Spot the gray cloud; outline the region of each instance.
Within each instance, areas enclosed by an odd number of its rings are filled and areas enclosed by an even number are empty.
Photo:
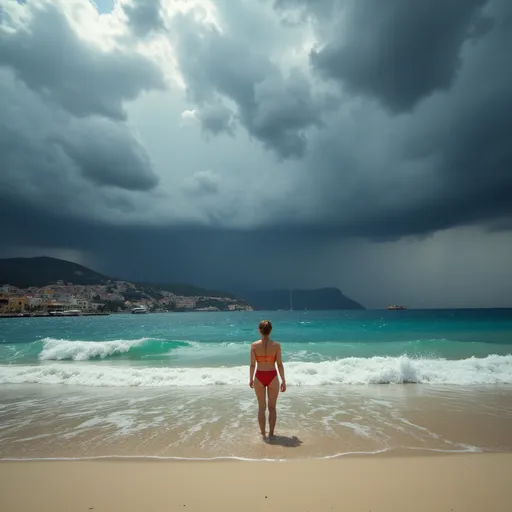
[[[208,104],[214,102],[217,94],[223,95],[236,103],[241,123],[251,135],[283,157],[299,157],[304,154],[307,144],[306,132],[309,128],[320,126],[323,112],[333,104],[329,97],[315,96],[305,75],[296,68],[286,75],[264,55],[252,50],[245,41],[237,40],[222,34],[213,27],[200,26],[192,21],[190,17],[178,16],[174,25],[178,50],[178,57],[181,69],[185,76],[191,99],[200,104]]]
[[[55,140],[73,161],[85,178],[98,185],[113,186],[129,190],[150,190],[158,184],[158,178],[152,171],[149,157],[145,149],[139,141],[133,137],[128,128],[122,124],[116,124],[104,119],[95,118],[86,123],[72,123],[72,128]]]
[[[230,135],[234,135],[235,123],[233,117],[233,112],[227,107],[220,102],[213,103],[204,105],[197,113],[197,117],[201,124],[203,130],[217,136],[222,133],[226,133]]]
[[[136,133],[124,120],[123,101],[134,98],[144,87],[161,83],[161,74],[156,66],[143,57],[129,57],[127,53],[103,51],[82,41],[71,28],[63,12],[49,4],[27,4],[17,7],[25,17],[25,24],[18,23],[16,17],[6,17],[1,31],[0,60],[0,186],[2,199],[15,198],[18,204],[43,209],[57,207],[62,214],[73,218],[101,216],[106,213],[115,219],[136,209],[130,192],[147,191],[157,186],[158,178],[152,168],[151,159]]]
[[[28,26],[18,26],[16,30],[0,30],[0,64],[12,68],[17,77],[40,95],[43,100],[54,102],[76,116],[84,116],[96,114],[119,120],[125,119],[123,101],[134,100],[142,90],[160,89],[164,87],[162,74],[156,65],[130,48],[123,51],[116,49],[105,52],[80,38],[69,25],[64,15],[57,6],[46,3],[43,7],[27,5],[25,9],[30,9],[31,19]]]
[[[333,22],[339,15],[339,7],[341,2],[346,0],[324,0],[320,1],[316,0],[273,0],[273,7],[283,16],[282,20],[286,25],[290,23],[294,24],[301,22],[306,22],[313,17],[324,24]],[[294,14],[297,16],[288,16]]]
[[[37,95],[15,80],[11,72],[0,69],[0,119],[0,201],[13,200],[25,213],[31,208],[46,210],[55,209],[60,215],[75,219],[108,216],[114,221],[135,210],[133,192],[147,190],[155,186],[158,180],[153,171],[147,153],[125,124],[99,118],[72,118],[66,111],[60,110],[55,111],[40,101]],[[27,237],[31,237],[34,233],[27,230]]]
[[[512,216],[512,175],[507,171],[512,165],[512,155],[508,141],[512,140],[512,127],[508,113],[511,108],[512,75],[506,62],[512,39],[510,4],[500,0],[491,3],[487,12],[493,23],[484,36],[465,47],[463,63],[450,89],[432,95],[417,106],[413,113],[399,116],[393,115],[360,98],[346,101],[335,121],[312,141],[304,162],[308,172],[299,192],[300,196],[321,198],[321,203],[314,200],[305,206],[312,223],[343,236],[361,236],[376,239],[399,239],[404,236],[430,233],[458,226],[493,223],[493,219],[502,219],[498,225],[509,225],[503,219]]]
[[[143,37],[154,31],[163,30],[164,28],[164,22],[161,15],[161,0],[132,0],[132,4],[123,4],[123,9],[128,19],[128,23],[135,35]]]
[[[489,27],[489,19],[483,17],[482,10],[488,0],[439,0],[428,2],[412,2],[408,0],[394,0],[383,2],[376,0],[346,1],[343,20],[335,40],[329,41],[321,50],[314,50],[311,55],[311,63],[323,76],[341,81],[352,93],[372,95],[395,111],[403,111],[411,108],[434,91],[447,89],[452,85],[461,64],[462,47],[467,38],[481,36]]]

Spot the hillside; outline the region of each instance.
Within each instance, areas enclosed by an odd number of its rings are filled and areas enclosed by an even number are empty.
[[[136,283],[140,288],[149,289],[155,289],[172,292],[177,295],[192,297],[193,296],[205,296],[216,297],[237,298],[236,296],[229,292],[218,290],[211,290],[207,289],[184,283],[164,283],[160,284],[156,283],[149,283],[146,282],[142,283]]]
[[[268,290],[251,290],[240,293],[240,296],[250,303],[255,309],[264,310],[276,310],[283,309],[287,310],[291,307],[295,310],[331,310],[354,309],[365,309],[362,305],[351,299],[343,295],[339,289],[335,288],[322,288],[320,289],[294,289],[290,297],[290,290],[286,289]]]
[[[114,278],[106,276],[81,265],[64,260],[48,257],[35,257],[33,258],[18,258],[0,259],[0,285],[7,284],[21,288],[40,287],[55,283],[60,280],[78,285],[106,285],[110,281],[121,280],[121,278]],[[160,291],[166,291],[182,296],[189,296],[225,297],[233,299],[239,299],[259,310],[269,310],[290,309],[290,291],[286,289],[264,290],[247,290],[241,291],[235,295],[219,290],[209,290],[191,285],[179,283],[161,284],[147,283],[134,283],[138,290],[134,292],[126,292],[131,300],[140,299],[142,293],[158,299],[162,297]],[[365,309],[362,305],[343,295],[338,288],[322,288],[320,289],[294,289],[292,295],[292,306],[294,310],[320,310]],[[209,303],[202,306],[214,305]]]
[[[40,287],[55,283],[60,280],[78,285],[102,285],[115,280],[121,280],[121,278],[115,278],[103,275],[84,266],[64,260],[50,257],[34,257],[32,258],[18,258],[0,259],[0,285],[7,284],[21,288]],[[157,295],[159,290],[168,291],[181,296],[202,296],[235,298],[232,294],[218,290],[214,291],[187,284],[177,283],[164,284],[152,283],[134,283],[142,291],[152,296]]]
[[[64,260],[48,257],[36,257],[32,258],[16,258],[0,259],[0,285],[9,284],[21,288],[25,288],[33,286],[39,287],[54,283],[60,280],[79,285],[86,285],[105,284],[110,278],[78,264]]]

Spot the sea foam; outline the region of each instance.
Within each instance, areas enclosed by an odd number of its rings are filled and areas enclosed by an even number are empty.
[[[334,361],[312,362],[292,362],[285,364],[288,386],[317,386],[346,384],[397,384],[408,383],[431,384],[468,385],[512,384],[512,355],[490,355],[484,358],[471,358],[458,360],[410,358],[406,356],[397,357],[347,358]],[[247,385],[248,366],[220,367],[132,367],[86,363],[45,363],[37,365],[0,365],[0,384],[38,383],[43,384],[60,384],[90,386],[145,386],[149,387],[178,386]],[[116,350],[115,343],[119,343],[117,350],[124,350],[127,346],[121,340],[110,345],[110,350]],[[85,351],[76,353],[76,358]]]

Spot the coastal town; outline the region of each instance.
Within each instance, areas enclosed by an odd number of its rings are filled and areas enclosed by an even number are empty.
[[[42,287],[30,287],[23,289],[7,284],[0,286],[0,316],[54,316],[85,315],[119,313],[139,313],[193,311],[251,311],[252,307],[244,301],[231,296],[180,295],[156,286],[140,285],[125,281],[111,280],[104,284],[82,285],[61,281]]]

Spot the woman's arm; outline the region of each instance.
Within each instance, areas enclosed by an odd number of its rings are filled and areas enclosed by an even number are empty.
[[[281,390],[282,392],[286,391],[286,382],[285,377],[284,366],[282,360],[282,353],[280,343],[277,350],[276,358],[277,366],[279,374],[281,378]]]
[[[251,345],[250,356],[250,380],[249,384],[252,389],[254,386],[254,377],[256,362],[254,347],[252,346]]]

